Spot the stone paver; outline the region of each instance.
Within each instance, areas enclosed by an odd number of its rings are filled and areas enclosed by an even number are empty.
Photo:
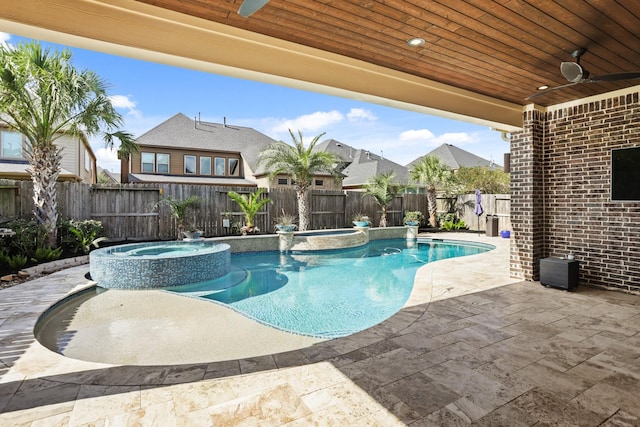
[[[34,337],[33,328],[39,315],[56,301],[88,284],[83,276],[87,266],[74,267],[0,292],[0,425],[23,426],[135,425],[166,426],[194,425],[275,426],[343,425],[356,426],[501,426],[562,425],[598,426],[639,425],[640,409],[640,297],[582,287],[570,293],[529,282],[510,283],[508,276],[508,240],[471,236],[497,245],[491,253],[428,264],[417,273],[415,291],[402,311],[376,327],[342,339],[321,342],[287,352],[235,360],[142,366],[88,362],[66,358],[43,347]]]

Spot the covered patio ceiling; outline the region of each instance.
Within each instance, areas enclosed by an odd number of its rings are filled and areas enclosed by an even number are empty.
[[[115,54],[321,92],[478,123],[507,131],[514,131],[521,127],[523,107],[534,101],[542,107],[579,99],[639,84],[640,79],[611,82],[581,83],[526,101],[542,85],[557,86],[567,84],[559,69],[561,61],[574,61],[570,53],[578,48],[588,48],[580,63],[592,76],[640,71],[640,35],[634,29],[640,28],[640,3],[636,0],[345,0],[272,0],[247,19],[237,13],[242,0],[22,0],[4,5],[0,10],[0,30],[16,34]],[[406,41],[415,37],[425,39],[425,45],[411,48]]]

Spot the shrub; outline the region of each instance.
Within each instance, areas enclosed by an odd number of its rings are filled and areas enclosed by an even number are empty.
[[[454,213],[445,214],[441,222],[441,228],[447,231],[468,229],[468,227],[464,221],[458,219]]]
[[[27,263],[28,259],[26,256],[17,254],[10,257],[9,256],[8,262],[9,267],[14,270],[19,270],[24,267]]]
[[[18,219],[8,223],[8,228],[10,228],[16,233],[10,240],[9,245],[12,253],[23,256],[28,259],[34,256],[37,249],[46,246],[47,233],[44,227],[38,224],[34,221],[30,221],[22,219]]]
[[[37,263],[41,263],[53,261],[59,259],[62,253],[63,248],[61,247],[54,249],[46,247],[40,247],[36,249],[31,261]]]
[[[89,253],[92,246],[98,248],[100,242],[106,240],[104,228],[100,221],[92,220],[77,221],[72,220],[62,222],[59,228],[59,233],[62,247],[67,250],[73,253],[77,253],[81,252],[85,254]]]
[[[5,250],[1,249],[0,250],[0,265],[8,265],[9,263],[10,256],[9,255]]]

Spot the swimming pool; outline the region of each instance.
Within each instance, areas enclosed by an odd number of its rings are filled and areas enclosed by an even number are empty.
[[[223,304],[255,320],[288,332],[324,338],[337,338],[363,330],[381,322],[399,311],[408,299],[412,289],[416,270],[426,263],[448,258],[477,254],[491,250],[490,245],[440,242],[431,240],[420,240],[411,243],[401,239],[373,241],[363,247],[333,251],[289,253],[271,252],[231,254],[232,271],[220,279],[172,288],[169,291],[209,300]]]

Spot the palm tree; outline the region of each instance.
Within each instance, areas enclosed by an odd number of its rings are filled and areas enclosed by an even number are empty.
[[[121,115],[115,110],[106,93],[107,84],[92,71],[77,71],[71,64],[71,54],[68,50],[52,52],[48,49],[43,49],[38,42],[20,43],[16,48],[0,45],[0,122],[25,137],[24,153],[29,163],[29,171],[33,183],[34,217],[48,231],[48,243],[51,248],[57,246],[57,205],[56,182],[61,169],[61,152],[54,142],[63,135],[81,138],[102,134],[106,146],[113,148],[114,139],[119,139],[126,150],[131,150],[135,144],[131,135],[118,129],[123,123]]]
[[[260,189],[254,193],[250,193],[248,196],[245,194],[241,194],[231,191],[228,194],[231,199],[237,203],[245,216],[246,225],[242,227],[242,234],[246,234],[254,231],[254,221],[255,217],[262,207],[268,203],[272,203],[271,198],[260,198],[264,189]]]
[[[451,178],[451,170],[435,156],[427,155],[410,171],[410,176],[412,180],[425,186],[427,194],[427,207],[429,215],[429,222],[432,228],[437,226],[437,196],[436,192],[439,187],[445,185],[447,181]]]
[[[299,230],[303,231],[307,230],[310,223],[308,192],[314,175],[325,173],[331,174],[337,180],[340,176],[339,171],[335,168],[339,161],[338,155],[331,153],[314,150],[315,145],[325,133],[319,135],[313,138],[309,145],[305,147],[301,131],[298,131],[298,139],[290,129],[288,129],[293,141],[293,146],[280,142],[269,145],[260,153],[259,162],[269,173],[270,180],[279,174],[287,174],[295,181],[294,187],[298,206]]]
[[[163,198],[154,205],[154,209],[163,204],[169,206],[172,216],[176,219],[177,225],[177,239],[182,240],[185,227],[189,225],[186,222],[186,214],[188,209],[196,206],[200,201],[200,197],[193,195],[184,200],[167,197]]]
[[[362,196],[368,196],[373,197],[381,208],[382,212],[379,224],[380,227],[387,227],[387,209],[391,204],[396,196],[401,192],[403,187],[395,181],[395,174],[392,170],[391,172],[383,173],[370,178],[363,188],[363,192]]]

